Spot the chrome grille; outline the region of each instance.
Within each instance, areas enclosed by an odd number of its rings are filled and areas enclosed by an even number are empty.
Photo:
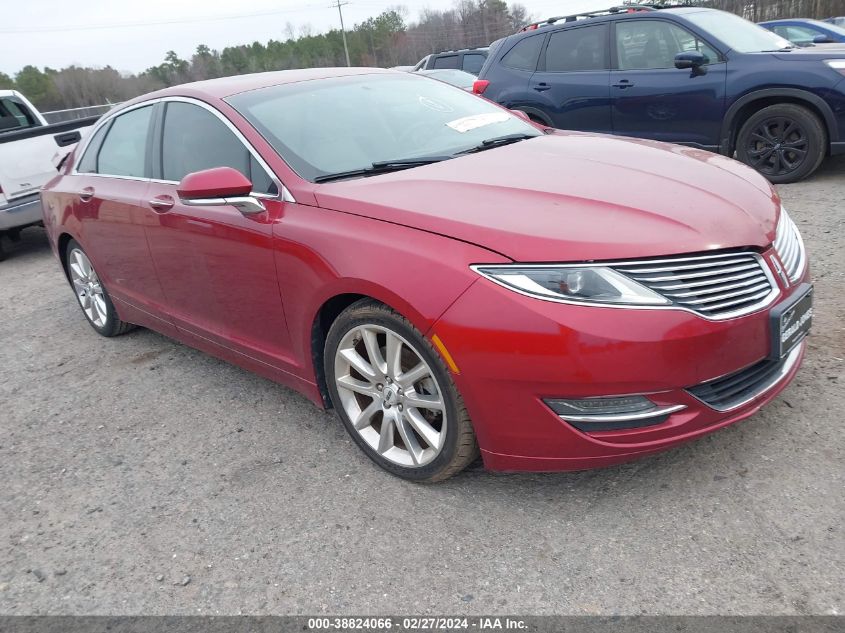
[[[736,252],[715,255],[689,256],[626,263],[612,264],[613,268],[661,295],[677,306],[689,309],[709,318],[726,319],[750,313],[768,304],[777,291],[767,267],[759,255],[747,252]]]
[[[782,209],[777,231],[774,247],[783,264],[790,281],[794,283],[799,280],[803,273],[805,262],[805,248],[799,230],[786,211]]]

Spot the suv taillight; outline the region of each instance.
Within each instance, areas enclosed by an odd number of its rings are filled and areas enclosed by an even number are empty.
[[[479,95],[483,94],[489,85],[489,80],[474,80],[472,92],[475,94]]]

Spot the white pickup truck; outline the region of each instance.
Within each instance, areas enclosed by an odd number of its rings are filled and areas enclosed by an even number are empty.
[[[0,261],[5,257],[1,238],[5,236],[16,240],[21,229],[42,222],[39,189],[56,174],[56,157],[70,152],[96,120],[97,116],[49,125],[40,112],[19,92],[0,89]]]

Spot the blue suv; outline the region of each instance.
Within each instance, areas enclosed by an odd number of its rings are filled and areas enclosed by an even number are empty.
[[[540,124],[561,128],[645,138],[697,147],[739,158],[777,184],[798,181],[813,173],[827,155],[845,153],[845,50],[799,49],[779,36],[733,14],[710,9],[692,8],[659,9],[643,6],[625,6],[591,14],[554,18],[530,25],[518,33],[493,43],[473,91],[510,108],[521,111]]]

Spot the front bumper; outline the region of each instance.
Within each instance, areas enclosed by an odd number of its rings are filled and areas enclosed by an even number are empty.
[[[769,310],[790,297],[802,280],[790,287],[780,287],[780,296],[767,310],[725,321],[712,321],[682,310],[625,310],[558,304],[525,297],[482,279],[475,283],[441,318],[432,330],[449,350],[460,372],[453,376],[472,418],[486,467],[496,470],[577,470],[608,465],[657,452],[748,417],[783,390],[796,374],[803,358],[804,342],[785,363],[784,371],[741,404],[728,411],[719,411],[693,396],[687,389],[754,365],[769,355],[770,341]],[[657,425],[586,433],[561,419],[542,400],[552,398],[582,398],[644,394],[661,408],[683,406]]]
[[[39,223],[43,220],[39,193],[12,200],[5,204],[0,206],[0,231],[8,230],[27,226]]]

